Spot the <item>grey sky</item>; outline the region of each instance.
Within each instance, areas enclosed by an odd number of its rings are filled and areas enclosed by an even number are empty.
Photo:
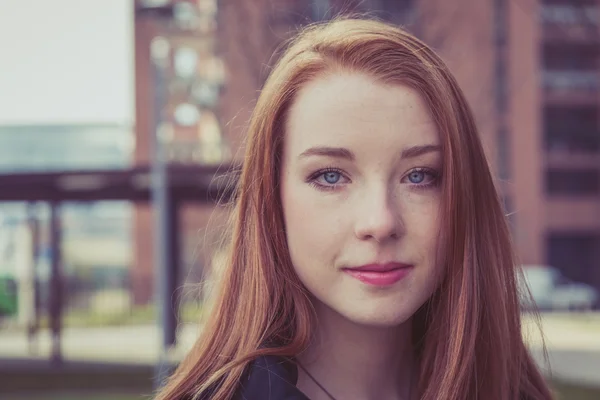
[[[132,0],[0,0],[0,125],[19,124],[110,123],[131,124],[134,118],[133,105],[133,15]]]

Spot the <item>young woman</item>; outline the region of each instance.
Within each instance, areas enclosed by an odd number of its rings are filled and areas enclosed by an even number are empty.
[[[339,19],[308,28],[296,37],[273,70],[260,95],[249,127],[246,152],[233,215],[229,260],[221,272],[215,305],[195,346],[160,393],[158,400],[209,399],[290,400],[353,399],[376,400],[474,400],[551,399],[549,389],[522,341],[514,255],[503,211],[469,107],[457,83],[439,57],[425,44],[399,28],[371,20]]]

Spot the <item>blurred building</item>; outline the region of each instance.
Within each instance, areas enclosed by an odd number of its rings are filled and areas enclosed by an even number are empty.
[[[153,157],[153,139],[158,124],[165,124],[168,128],[166,132],[167,161],[171,164],[191,164],[214,165],[228,164],[232,156],[228,138],[222,134],[223,121],[218,118],[218,106],[225,70],[223,61],[217,54],[217,0],[177,1],[153,1],[135,0],[136,133],[135,164],[148,165]],[[210,261],[211,251],[219,235],[219,218],[223,216],[213,205],[185,206],[180,215],[182,228],[180,248],[182,252],[183,275],[193,281],[199,281],[204,265]],[[132,273],[134,301],[139,304],[150,301],[154,290],[153,281],[154,262],[153,257],[153,223],[151,205],[138,205],[135,210],[135,238],[134,265]],[[166,63],[161,72],[157,71],[152,62],[153,39],[160,36],[168,42]],[[205,231],[211,219],[215,221],[207,235]],[[209,250],[205,251],[204,240],[209,243]]]
[[[0,172],[9,173],[119,169],[128,169],[133,162],[134,138],[132,129],[128,126],[105,124],[94,124],[70,125],[34,125],[0,126]],[[133,210],[128,202],[95,202],[91,203],[64,203],[61,208],[63,235],[62,249],[65,274],[70,275],[76,272],[87,273],[106,270],[106,274],[115,273],[124,277],[130,267],[132,256],[131,251]],[[32,211],[41,224],[41,228],[36,261],[38,277],[44,281],[48,279],[51,258],[49,238],[49,209],[47,204],[32,205],[19,202],[0,204],[0,269],[17,275],[23,263],[17,262],[28,239],[20,233],[28,224],[28,219]]]
[[[599,5],[597,1],[554,1],[509,2],[507,17],[508,46],[505,54],[509,81],[505,88],[508,103],[506,144],[507,150],[506,164],[508,171],[503,187],[512,217],[515,239],[524,264],[544,264],[558,267],[567,277],[600,287],[600,219],[600,138],[598,113],[599,87]]]
[[[89,124],[85,125],[36,125],[0,126],[0,169],[3,173],[33,171],[55,171],[101,169],[123,169],[131,167],[133,151],[135,147],[135,138],[130,127],[117,125],[101,124]]]
[[[180,110],[180,116],[190,115],[191,124],[172,119],[187,153],[203,138],[202,115],[209,116],[213,142],[223,146],[209,162],[224,162],[230,157],[239,162],[245,128],[258,92],[267,75],[273,52],[298,26],[346,11],[364,12],[403,25],[437,49],[456,76],[472,107],[501,190],[521,261],[525,264],[547,264],[560,268],[567,277],[600,286],[600,160],[599,24],[598,0],[539,0],[517,1],[493,0],[361,0],[244,0],[217,2],[213,0],[178,1],[172,3],[189,3],[204,11],[206,29],[185,45],[180,53],[195,53],[197,75],[222,84],[217,103],[196,119],[194,110]],[[156,97],[149,66],[149,46],[151,38],[163,29],[153,20],[138,17],[136,24],[136,72],[137,102],[136,161],[142,163],[149,159],[149,113]],[[146,275],[151,274],[149,210],[137,213],[137,258],[135,270]],[[186,220],[190,244],[201,239],[195,232],[204,229],[211,210],[195,211]],[[188,102],[175,95],[170,97],[171,115],[176,116],[178,107]],[[173,34],[172,43],[183,43],[179,34]],[[173,150],[173,161],[182,160],[177,151]],[[206,162],[192,157],[182,162]],[[205,70],[213,70],[212,78],[207,76]],[[200,104],[196,109],[208,109]]]

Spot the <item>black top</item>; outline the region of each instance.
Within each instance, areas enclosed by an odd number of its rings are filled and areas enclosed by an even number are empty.
[[[243,376],[240,383],[240,387],[234,396],[234,400],[310,400],[307,396],[302,393],[296,386],[298,375],[297,366],[290,360],[284,357],[272,356],[261,356],[251,363],[247,371]]]
[[[250,364],[248,370],[244,374],[240,382],[240,386],[232,400],[311,400],[296,387],[298,375],[297,365],[289,358],[274,356],[263,356],[258,358]],[[524,400],[531,400],[530,396],[520,394],[519,399]]]

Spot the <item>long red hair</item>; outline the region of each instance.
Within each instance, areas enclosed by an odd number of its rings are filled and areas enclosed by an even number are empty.
[[[441,59],[425,44],[400,28],[373,20],[342,18],[306,28],[291,43],[269,76],[259,98],[250,122],[242,172],[237,185],[237,195],[231,221],[231,238],[227,261],[220,273],[214,304],[203,327],[201,336],[158,396],[157,400],[204,399],[226,400],[231,398],[248,363],[257,356],[269,354],[295,356],[307,347],[314,324],[311,305],[305,289],[294,272],[288,251],[278,186],[281,151],[286,115],[299,89],[320,74],[342,70],[366,74],[383,83],[407,85],[419,91],[427,104],[440,132],[444,158],[443,199],[444,277],[431,299],[414,315],[415,347],[419,361],[419,398],[429,400],[464,400],[551,399],[550,391],[532,359],[522,338],[516,262],[504,213],[469,107],[455,80]]]

